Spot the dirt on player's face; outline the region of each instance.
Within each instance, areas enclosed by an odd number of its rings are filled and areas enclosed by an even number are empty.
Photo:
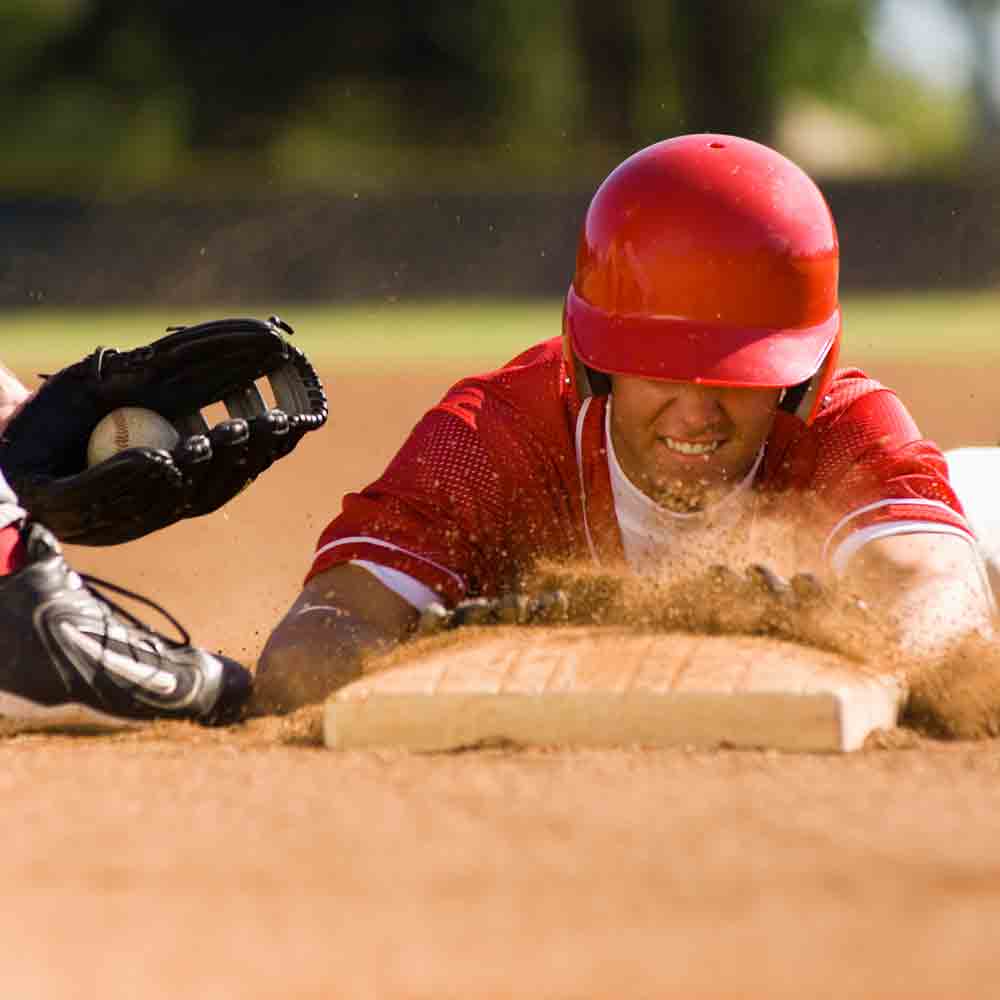
[[[616,455],[628,479],[653,500],[671,510],[684,513],[699,510],[720,498],[749,472],[772,426],[781,390],[703,386],[695,383],[668,382],[628,376],[612,376],[611,434]]]

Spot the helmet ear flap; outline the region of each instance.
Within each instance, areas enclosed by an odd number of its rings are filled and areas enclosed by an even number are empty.
[[[564,306],[562,340],[563,354],[569,382],[572,387],[572,392],[579,404],[589,396],[605,396],[611,393],[611,381],[610,376],[587,366],[580,360],[573,348],[568,326],[567,312]]]
[[[609,375],[584,365],[570,348],[568,353],[567,362],[571,370],[571,376],[569,380],[572,384],[576,401],[581,402],[591,396],[605,396],[611,394],[611,380]]]
[[[609,375],[581,364],[580,366],[585,374],[586,384],[589,389],[589,395],[600,396],[608,396],[611,392],[611,379]]]
[[[797,417],[808,426],[813,422],[832,381],[839,353],[839,337],[834,340],[817,371],[807,380],[786,388],[782,393],[778,408]]]
[[[800,408],[816,380],[815,374],[805,381],[786,388],[781,391],[778,409],[798,416]]]

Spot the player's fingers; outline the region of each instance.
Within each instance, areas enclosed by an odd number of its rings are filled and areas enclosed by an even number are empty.
[[[709,566],[707,573],[709,581],[718,589],[728,589],[733,588],[740,583],[740,577],[736,572],[724,564],[713,564]]]
[[[498,598],[473,598],[462,601],[451,612],[436,602],[423,611],[417,628],[418,634],[425,635],[452,628],[501,624],[520,625],[566,621],[569,616],[569,598],[565,592],[556,590],[533,595],[519,594],[507,594]]]
[[[746,578],[757,590],[777,598],[784,603],[794,603],[795,595],[790,583],[765,564],[757,563],[750,565],[746,571]]]
[[[470,625],[483,625],[496,623],[499,619],[499,611],[498,602],[485,598],[473,598],[461,602],[457,605],[452,613],[451,624],[456,627]]]
[[[529,618],[533,621],[539,621],[545,623],[568,621],[570,614],[570,601],[569,596],[564,590],[544,591],[532,598]]]
[[[813,604],[823,599],[826,595],[826,591],[822,583],[816,575],[806,572],[794,574],[790,581],[791,588],[799,602],[803,604]]]
[[[433,635],[449,627],[451,623],[451,613],[441,604],[436,602],[431,604],[422,611],[415,630],[418,636]]]

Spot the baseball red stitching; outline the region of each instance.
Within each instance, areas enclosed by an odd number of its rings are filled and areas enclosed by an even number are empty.
[[[114,439],[115,445],[118,450],[125,450],[129,445],[129,437],[126,416],[122,410],[115,410],[112,415],[115,428]]]

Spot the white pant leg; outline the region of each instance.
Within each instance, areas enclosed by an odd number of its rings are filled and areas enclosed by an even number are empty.
[[[951,484],[959,499],[978,541],[994,593],[1000,600],[1000,447],[959,447],[945,452]]]
[[[16,496],[4,478],[2,471],[0,471],[0,529],[5,528],[11,524],[23,520],[27,516],[25,511],[18,505]]]

